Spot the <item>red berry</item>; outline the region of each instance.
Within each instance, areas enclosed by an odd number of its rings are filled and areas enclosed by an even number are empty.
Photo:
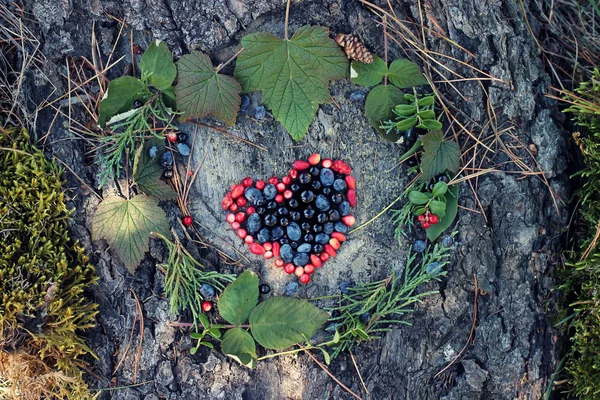
[[[298,170],[294,169],[291,169],[288,174],[289,175],[291,179],[296,179],[298,176]]]
[[[301,160],[296,160],[293,165],[294,169],[299,170],[305,170],[309,168],[310,168],[310,164],[308,162]]]
[[[326,252],[324,252],[320,254],[319,257],[322,262],[326,262],[330,257]]]
[[[250,251],[254,254],[261,255],[265,254],[265,250],[263,246],[257,243],[251,243],[249,247]]]
[[[263,180],[258,180],[255,185],[256,188],[260,190],[263,190],[265,188],[266,184]]]
[[[245,206],[247,203],[247,199],[245,197],[241,196],[236,199],[236,204],[241,207]]]
[[[344,178],[349,189],[354,190],[356,189],[356,183],[355,178],[351,175],[349,175]]]
[[[243,186],[248,187],[252,186],[253,180],[251,177],[245,177],[242,182]]]
[[[227,215],[226,220],[227,222],[231,224],[232,223],[236,221],[236,217],[235,214],[231,213]]]
[[[350,215],[348,215],[343,217],[342,216],[342,221],[345,225],[350,226],[354,225],[356,221],[354,216]]]
[[[231,225],[232,229],[236,230],[240,228],[240,223],[236,221],[237,222],[233,222]]]
[[[279,193],[280,192],[284,192],[285,188],[286,190],[286,185],[282,182],[281,182],[276,185],[276,188]]]
[[[183,225],[186,227],[188,227],[192,225],[193,223],[193,218],[190,216],[184,216],[182,219]]]
[[[241,228],[237,230],[237,235],[242,239],[244,239],[247,235],[247,231],[245,229]]]
[[[286,263],[284,267],[284,271],[288,274],[290,274],[294,273],[295,269],[295,268],[294,264],[290,263]]]
[[[345,237],[347,236],[342,233],[338,232],[332,232],[331,237],[336,239],[340,242],[342,242],[346,241],[347,238]]]
[[[308,157],[308,162],[312,165],[316,165],[320,162],[321,158],[320,154],[316,153]]]
[[[309,275],[313,273],[315,269],[315,267],[311,264],[307,264],[304,268],[304,272]]]
[[[253,236],[249,235],[247,235],[244,239],[245,243],[250,244],[251,244],[255,241],[254,240]]]
[[[204,312],[208,312],[211,311],[213,305],[212,304],[210,301],[203,301],[201,305],[202,309]]]
[[[191,171],[188,171],[188,176],[191,176],[189,177],[193,176],[193,171],[189,170]]]
[[[281,180],[281,182],[285,185],[288,185],[291,183],[291,178],[288,176],[284,176]],[[285,188],[285,186],[284,185],[284,190]],[[279,190],[279,185],[278,188]]]
[[[232,204],[229,208],[230,211],[233,212],[237,212],[238,210],[238,205],[234,203],[235,204]]]
[[[425,215],[419,215],[417,218],[418,221],[421,222],[425,222],[426,218]]]
[[[310,282],[310,276],[307,274],[302,274],[299,279],[301,283],[306,284]]]
[[[325,244],[323,248],[324,248],[325,253],[332,257],[335,257],[337,254],[335,249],[329,244]]]
[[[439,221],[439,217],[437,215],[431,214],[431,217],[430,215],[429,220],[430,224],[437,224]]]
[[[284,196],[280,194],[277,194],[275,197],[275,201],[278,203],[282,203],[284,199]]]
[[[173,132],[171,132],[167,134],[167,138],[169,142],[173,143],[177,141],[177,134]]]
[[[329,242],[329,244],[334,250],[338,250],[339,249],[341,245],[339,241],[337,239],[333,238],[331,238]]]
[[[322,262],[320,258],[316,255],[315,254],[311,254],[310,257],[311,262],[314,267],[318,268],[322,266]]]
[[[265,260],[266,259],[269,259],[273,257],[273,255],[272,251],[266,251],[264,255]]]
[[[322,160],[322,166],[325,168],[331,168],[331,167],[333,163],[331,159],[330,159],[327,158]]]
[[[300,266],[297,266],[294,272],[296,276],[301,277],[304,273],[304,268]]]
[[[287,199],[291,199],[293,196],[293,192],[290,190],[285,190],[283,194],[284,198]]]
[[[280,255],[280,250],[281,246],[279,242],[276,241],[272,243],[272,249],[274,256],[279,257]]]
[[[227,193],[225,197],[222,202],[222,206],[223,210],[228,210],[233,203],[234,201],[231,195],[231,193]]]
[[[231,195],[234,199],[242,195],[243,194],[245,189],[243,185],[236,185],[232,190]]]
[[[352,171],[349,165],[343,161],[339,160],[335,160],[337,161],[334,161],[331,168],[335,171],[342,174],[350,174]]]
[[[268,181],[270,184],[277,185],[279,181],[277,177],[276,176],[272,176],[274,177],[271,177]]]
[[[277,268],[279,268],[283,267],[285,262],[282,259],[278,258],[277,258],[274,263]]]
[[[272,244],[269,242],[265,242],[264,244],[263,242],[263,247],[268,251],[272,250]]]
[[[422,223],[422,227],[426,229],[430,227],[430,223],[426,221]]]
[[[252,206],[250,206],[246,208],[246,213],[249,215],[253,214],[254,212],[255,214],[255,208]]]
[[[243,212],[238,212],[235,216],[235,221],[239,222],[237,223],[241,223],[244,222],[246,219],[246,214]]]
[[[350,206],[355,207],[357,202],[357,198],[356,191],[352,190],[348,190],[347,195],[347,199],[350,205]]]

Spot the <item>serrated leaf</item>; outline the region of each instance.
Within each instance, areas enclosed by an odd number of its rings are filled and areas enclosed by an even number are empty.
[[[107,92],[100,103],[98,125],[104,127],[113,116],[124,113],[130,110],[134,109],[134,102],[139,101],[145,104],[151,97],[151,93],[147,86],[139,79],[129,76],[124,76],[110,81]]]
[[[112,196],[105,199],[99,204],[92,218],[92,234],[93,240],[105,239],[114,250],[129,272],[133,275],[149,246],[149,239],[151,232],[156,232],[166,236],[169,235],[169,223],[164,211],[158,206],[158,200],[143,195],[139,195],[127,200],[118,196]]]
[[[352,61],[350,74],[351,76],[351,81],[356,84],[364,86],[374,86],[380,83],[387,73],[387,66],[384,60],[375,55],[373,55],[374,61],[370,64],[363,63],[356,61]]]
[[[388,78],[392,84],[400,88],[406,88],[419,86],[428,84],[428,82],[425,78],[418,65],[406,59],[398,59],[393,61],[389,67]]]
[[[320,104],[330,102],[329,81],[344,78],[348,73],[348,60],[340,48],[328,35],[328,28],[307,25],[298,29],[289,41],[268,33],[256,33],[245,36],[242,40],[242,45],[245,49],[239,56],[236,62],[235,77],[241,83],[244,93],[255,91],[262,91],[264,104],[272,111],[273,115],[291,135],[294,140],[301,140],[306,134]]]
[[[134,180],[138,187],[143,193],[161,200],[169,200],[177,198],[177,193],[165,182],[160,179],[163,173],[164,169],[160,162],[160,156],[165,150],[164,140],[153,138],[146,141],[143,147],[141,147],[136,151],[134,163],[133,174]],[[152,146],[157,146],[157,156],[154,158],[150,157],[149,150]]]
[[[247,321],[251,311],[255,308],[259,298],[258,278],[256,274],[250,271],[245,271],[232,283],[225,289],[219,298],[218,307],[222,317],[231,324],[240,325]]]
[[[381,128],[382,123],[389,120],[393,120],[395,116],[393,110],[395,106],[406,103],[402,92],[394,86],[390,85],[378,85],[371,90],[367,97],[365,104],[365,113],[371,124],[384,138],[395,143],[399,137],[397,134],[392,133],[388,135],[385,130]]]
[[[440,236],[445,230],[451,226],[453,222],[456,217],[458,208],[458,185],[450,185],[445,195],[446,203],[445,215],[440,220],[437,224],[431,226],[425,230],[428,238],[432,242]]]
[[[421,161],[422,180],[426,181],[437,175],[446,171],[457,172],[459,168],[460,156],[460,149],[457,143],[451,140],[444,140],[443,135],[441,131],[432,131],[421,137],[421,141],[423,148],[423,155]]]
[[[256,345],[251,335],[246,331],[240,328],[232,328],[224,334],[221,346],[223,353],[233,358],[241,364],[253,368],[255,367],[257,355],[256,354]]]
[[[161,91],[168,89],[172,84],[177,74],[177,70],[171,53],[166,43],[159,40],[154,40],[146,50],[143,55],[140,62],[140,69],[142,73],[142,80],[148,82]]]
[[[241,88],[239,83],[232,77],[215,72],[210,57],[198,51],[192,51],[192,53],[185,55],[177,62],[178,82],[175,88],[178,109],[184,112],[184,120],[202,118],[210,115],[230,125],[234,125],[240,108],[240,94]]]
[[[312,337],[316,330],[328,320],[329,314],[305,300],[282,297],[273,297],[258,305],[251,313],[249,320],[254,338],[262,347],[279,350],[301,342]]]

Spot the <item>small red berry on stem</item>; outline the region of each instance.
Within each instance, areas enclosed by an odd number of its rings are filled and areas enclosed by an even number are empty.
[[[429,228],[430,227],[430,223],[426,221],[422,223],[422,227],[425,229]]]
[[[429,217],[429,221],[427,221],[431,224],[437,224],[439,221],[439,217],[437,215],[431,214]]]
[[[201,306],[203,311],[206,312],[212,311],[211,310],[213,305],[212,304],[210,301],[204,301]]]
[[[177,134],[173,132],[171,132],[167,134],[167,138],[169,142],[173,143],[177,141]]]
[[[417,218],[419,222],[425,222],[426,220],[426,219],[425,215],[421,214],[423,215],[419,215]]]
[[[193,218],[191,216],[187,215],[182,218],[182,222],[185,227],[188,227],[192,225],[193,223]]]

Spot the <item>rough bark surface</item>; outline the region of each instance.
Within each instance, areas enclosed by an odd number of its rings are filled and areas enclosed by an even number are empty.
[[[457,222],[457,249],[444,281],[424,289],[440,289],[440,295],[429,297],[410,318],[413,326],[399,326],[380,340],[360,346],[354,353],[369,393],[364,392],[348,354],[335,359],[330,369],[340,380],[367,399],[539,399],[556,365],[557,349],[552,315],[547,313],[558,236],[567,219],[565,209],[558,214],[548,190],[538,178],[500,172],[480,177],[478,197],[486,216],[466,210],[480,207],[467,183],[460,184],[461,206]],[[351,397],[306,355],[261,361],[255,370],[247,370],[213,350],[189,356],[190,336],[170,326],[161,272],[155,267],[165,257],[165,249],[156,242],[135,275],[131,277],[104,242],[90,241],[91,216],[98,202],[71,173],[65,174],[75,213],[71,230],[88,250],[97,266],[100,282],[93,294],[101,306],[97,329],[87,333],[87,341],[96,354],[89,380],[91,387],[127,386],[137,382],[139,386],[103,392],[101,399],[345,399]],[[261,122],[244,115],[230,132],[264,146],[266,152],[210,130],[183,124],[181,129],[197,137],[191,166],[203,162],[189,205],[206,241],[237,259],[236,249],[251,260],[242,262],[271,284],[274,294],[282,294],[289,278],[249,254],[231,231],[227,232],[219,202],[228,187],[245,176],[268,177],[285,173],[295,159],[316,151],[349,161],[354,169],[359,191],[358,222],[365,222],[397,197],[408,180],[404,167],[395,167],[400,151],[397,145],[382,141],[367,122],[362,105],[348,100],[349,93],[361,89],[344,80],[332,85],[332,97],[339,106],[322,105],[306,138],[297,147],[280,125],[268,117]],[[484,124],[488,119],[487,95],[501,122],[509,120],[517,126],[514,133],[524,144],[534,143],[539,149],[538,159],[556,193],[566,200],[568,193],[563,135],[557,123],[555,106],[544,97],[549,82],[518,4],[508,1],[431,0],[423,3],[428,27],[443,30],[450,39],[476,54],[475,66],[511,84],[472,81],[458,84],[468,102],[448,93],[474,121]],[[277,0],[127,0],[123,2],[91,0],[24,0],[25,7],[39,23],[37,27],[47,60],[43,70],[60,92],[65,92],[64,57],[90,55],[90,40],[93,23],[103,52],[110,53],[120,25],[107,15],[123,17],[134,29],[133,40],[143,46],[153,38],[164,39],[177,56],[196,48],[208,52],[216,65],[235,52],[242,35],[260,30],[283,34],[285,3]],[[399,249],[389,220],[384,217],[355,234],[336,259],[315,274],[312,284],[298,292],[299,298],[335,294],[342,280],[372,280],[386,276],[394,265],[404,265],[407,245]],[[377,54],[383,55],[382,33],[373,14],[356,0],[307,0],[291,5],[290,31],[306,23],[329,26],[333,31],[357,35]],[[96,168],[85,161],[86,145],[66,129],[61,116],[54,123],[45,149],[66,163],[93,188]],[[474,275],[479,285],[474,342],[465,348],[462,358],[437,379],[433,377],[463,349],[471,330],[475,294]],[[32,72],[26,80],[33,102],[40,102],[52,89]],[[221,265],[214,249],[204,249],[198,255],[208,264],[237,274],[242,269]],[[463,59],[465,55],[440,39],[431,39],[427,47]],[[416,0],[401,3],[396,10],[410,20],[420,21]],[[40,114],[37,133],[44,134],[54,114],[47,110]],[[143,311],[143,333],[134,321],[137,306],[131,291],[139,298]],[[118,43],[116,55],[130,57],[127,37]],[[179,227],[176,206],[166,204],[173,226]],[[496,147],[493,161],[503,163],[508,158]],[[139,368],[135,357],[142,338]],[[252,95],[253,106],[260,103],[260,96]],[[504,164],[505,170],[515,170],[514,165]],[[392,46],[391,55],[403,55]],[[116,190],[108,186],[102,196]],[[465,73],[459,65],[447,65]]]

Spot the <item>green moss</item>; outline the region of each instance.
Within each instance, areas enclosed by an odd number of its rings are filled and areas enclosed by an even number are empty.
[[[18,349],[40,358],[51,368],[73,378],[71,393],[82,399],[81,356],[90,352],[84,341],[78,334],[81,330],[94,326],[97,306],[86,299],[83,292],[96,281],[95,272],[81,248],[69,238],[67,226],[70,214],[64,202],[59,169],[38,150],[30,144],[26,130],[0,131],[0,350]]]
[[[589,82],[582,83],[575,93],[565,95],[565,99],[573,105],[567,110],[575,115],[575,120],[582,129],[582,134],[576,133],[574,136],[582,152],[585,165],[585,169],[576,174],[581,179],[582,185],[576,194],[579,204],[580,223],[577,235],[580,239],[578,243],[578,249],[569,254],[568,268],[564,272],[561,288],[567,297],[574,300],[570,305],[571,311],[575,316],[571,319],[570,328],[572,346],[567,357],[566,368],[572,393],[582,399],[600,399],[600,247],[596,244],[595,238],[600,229],[600,72],[596,69],[592,78]]]

